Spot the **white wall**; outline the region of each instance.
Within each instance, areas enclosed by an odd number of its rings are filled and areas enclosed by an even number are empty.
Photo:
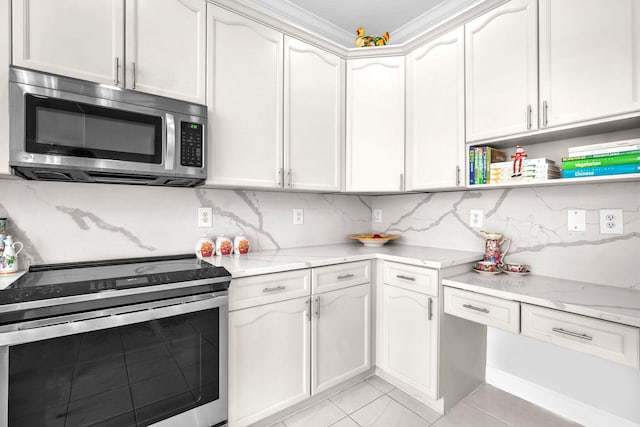
[[[371,207],[383,209],[383,223],[373,225],[376,230],[403,234],[400,243],[483,251],[483,240],[476,230],[469,227],[469,209],[482,209],[485,214],[484,230],[503,233],[514,240],[506,259],[528,263],[536,274],[615,286],[640,289],[638,266],[640,259],[640,182],[544,187],[375,197]],[[509,333],[490,329],[488,335],[487,367],[496,385],[529,400],[534,400],[537,390],[555,391],[564,415],[586,423],[585,417],[591,417],[592,426],[620,425],[620,418],[640,424],[640,370],[634,369]],[[624,217],[624,234],[616,236],[599,234],[599,208],[622,208]],[[567,209],[586,209],[587,225],[585,232],[567,232]],[[600,411],[614,415],[604,424],[594,417]],[[526,387],[527,382],[536,387]],[[571,402],[583,403],[582,407]]]

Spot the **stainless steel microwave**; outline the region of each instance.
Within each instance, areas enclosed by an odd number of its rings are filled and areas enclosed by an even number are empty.
[[[106,183],[158,185],[190,187],[202,183],[207,177],[206,158],[207,110],[205,106],[95,83],[11,67],[9,81],[10,123],[10,165],[16,174],[28,179]]]

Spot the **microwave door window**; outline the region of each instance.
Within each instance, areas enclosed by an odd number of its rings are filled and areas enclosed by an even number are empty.
[[[162,160],[162,136],[163,122],[161,117],[114,109],[53,98],[41,98],[27,95],[26,108],[32,110],[27,112],[26,147],[28,152],[52,155],[61,155],[77,157],[128,161],[160,164]]]

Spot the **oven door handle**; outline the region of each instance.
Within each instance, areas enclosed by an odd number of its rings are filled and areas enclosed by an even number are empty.
[[[169,300],[140,304],[133,307],[122,307],[92,312],[68,315],[16,324],[0,328],[0,346],[7,345],[13,345],[104,329],[121,326],[211,309],[219,308],[223,316],[228,316],[228,293],[214,293],[176,298]]]

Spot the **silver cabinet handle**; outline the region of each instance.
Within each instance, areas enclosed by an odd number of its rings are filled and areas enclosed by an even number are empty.
[[[527,128],[528,130],[532,128],[532,106],[529,104],[527,107]]]
[[[132,62],[132,89],[135,89],[136,87],[136,63],[134,62]]]
[[[290,168],[287,173],[288,182],[287,185],[288,188],[292,188],[292,171]]]
[[[315,315],[316,315],[318,319],[320,316],[320,298],[318,295],[315,299],[316,305]]]
[[[593,337],[588,335],[585,333],[580,334],[580,333],[567,330],[560,328],[553,327],[552,330],[554,332],[586,340],[591,341],[593,340]]]
[[[543,103],[543,126],[547,127],[546,126],[548,125],[548,104],[546,100],[544,100]]]
[[[469,309],[484,313],[485,313],[487,314],[491,312],[489,310],[485,308],[481,308],[468,304],[463,304],[463,307]]]
[[[461,169],[459,165],[457,166],[456,167],[456,186],[460,186],[460,175]]]
[[[428,308],[428,320],[432,320],[433,314],[433,301],[431,297],[429,297]]]
[[[115,57],[115,67],[114,80],[114,84],[117,86],[119,83],[119,58],[117,57]]]
[[[406,280],[410,281],[414,281],[416,280],[415,277],[406,276],[402,275],[396,275],[397,278]]]
[[[308,320],[311,321],[311,317],[310,302],[310,298],[308,298],[305,303],[306,307],[305,310],[305,314]]]
[[[401,173],[400,176],[400,191],[404,191],[404,174]]]
[[[264,288],[263,291],[265,293],[277,291],[280,291],[286,289],[286,287],[281,285],[277,285],[279,286],[269,288],[267,287]]]
[[[356,275],[353,274],[344,274],[346,275],[341,275],[337,276],[337,279],[340,280],[352,278]]]
[[[276,171],[276,184],[278,185],[282,185],[283,169],[284,168],[281,168]]]

